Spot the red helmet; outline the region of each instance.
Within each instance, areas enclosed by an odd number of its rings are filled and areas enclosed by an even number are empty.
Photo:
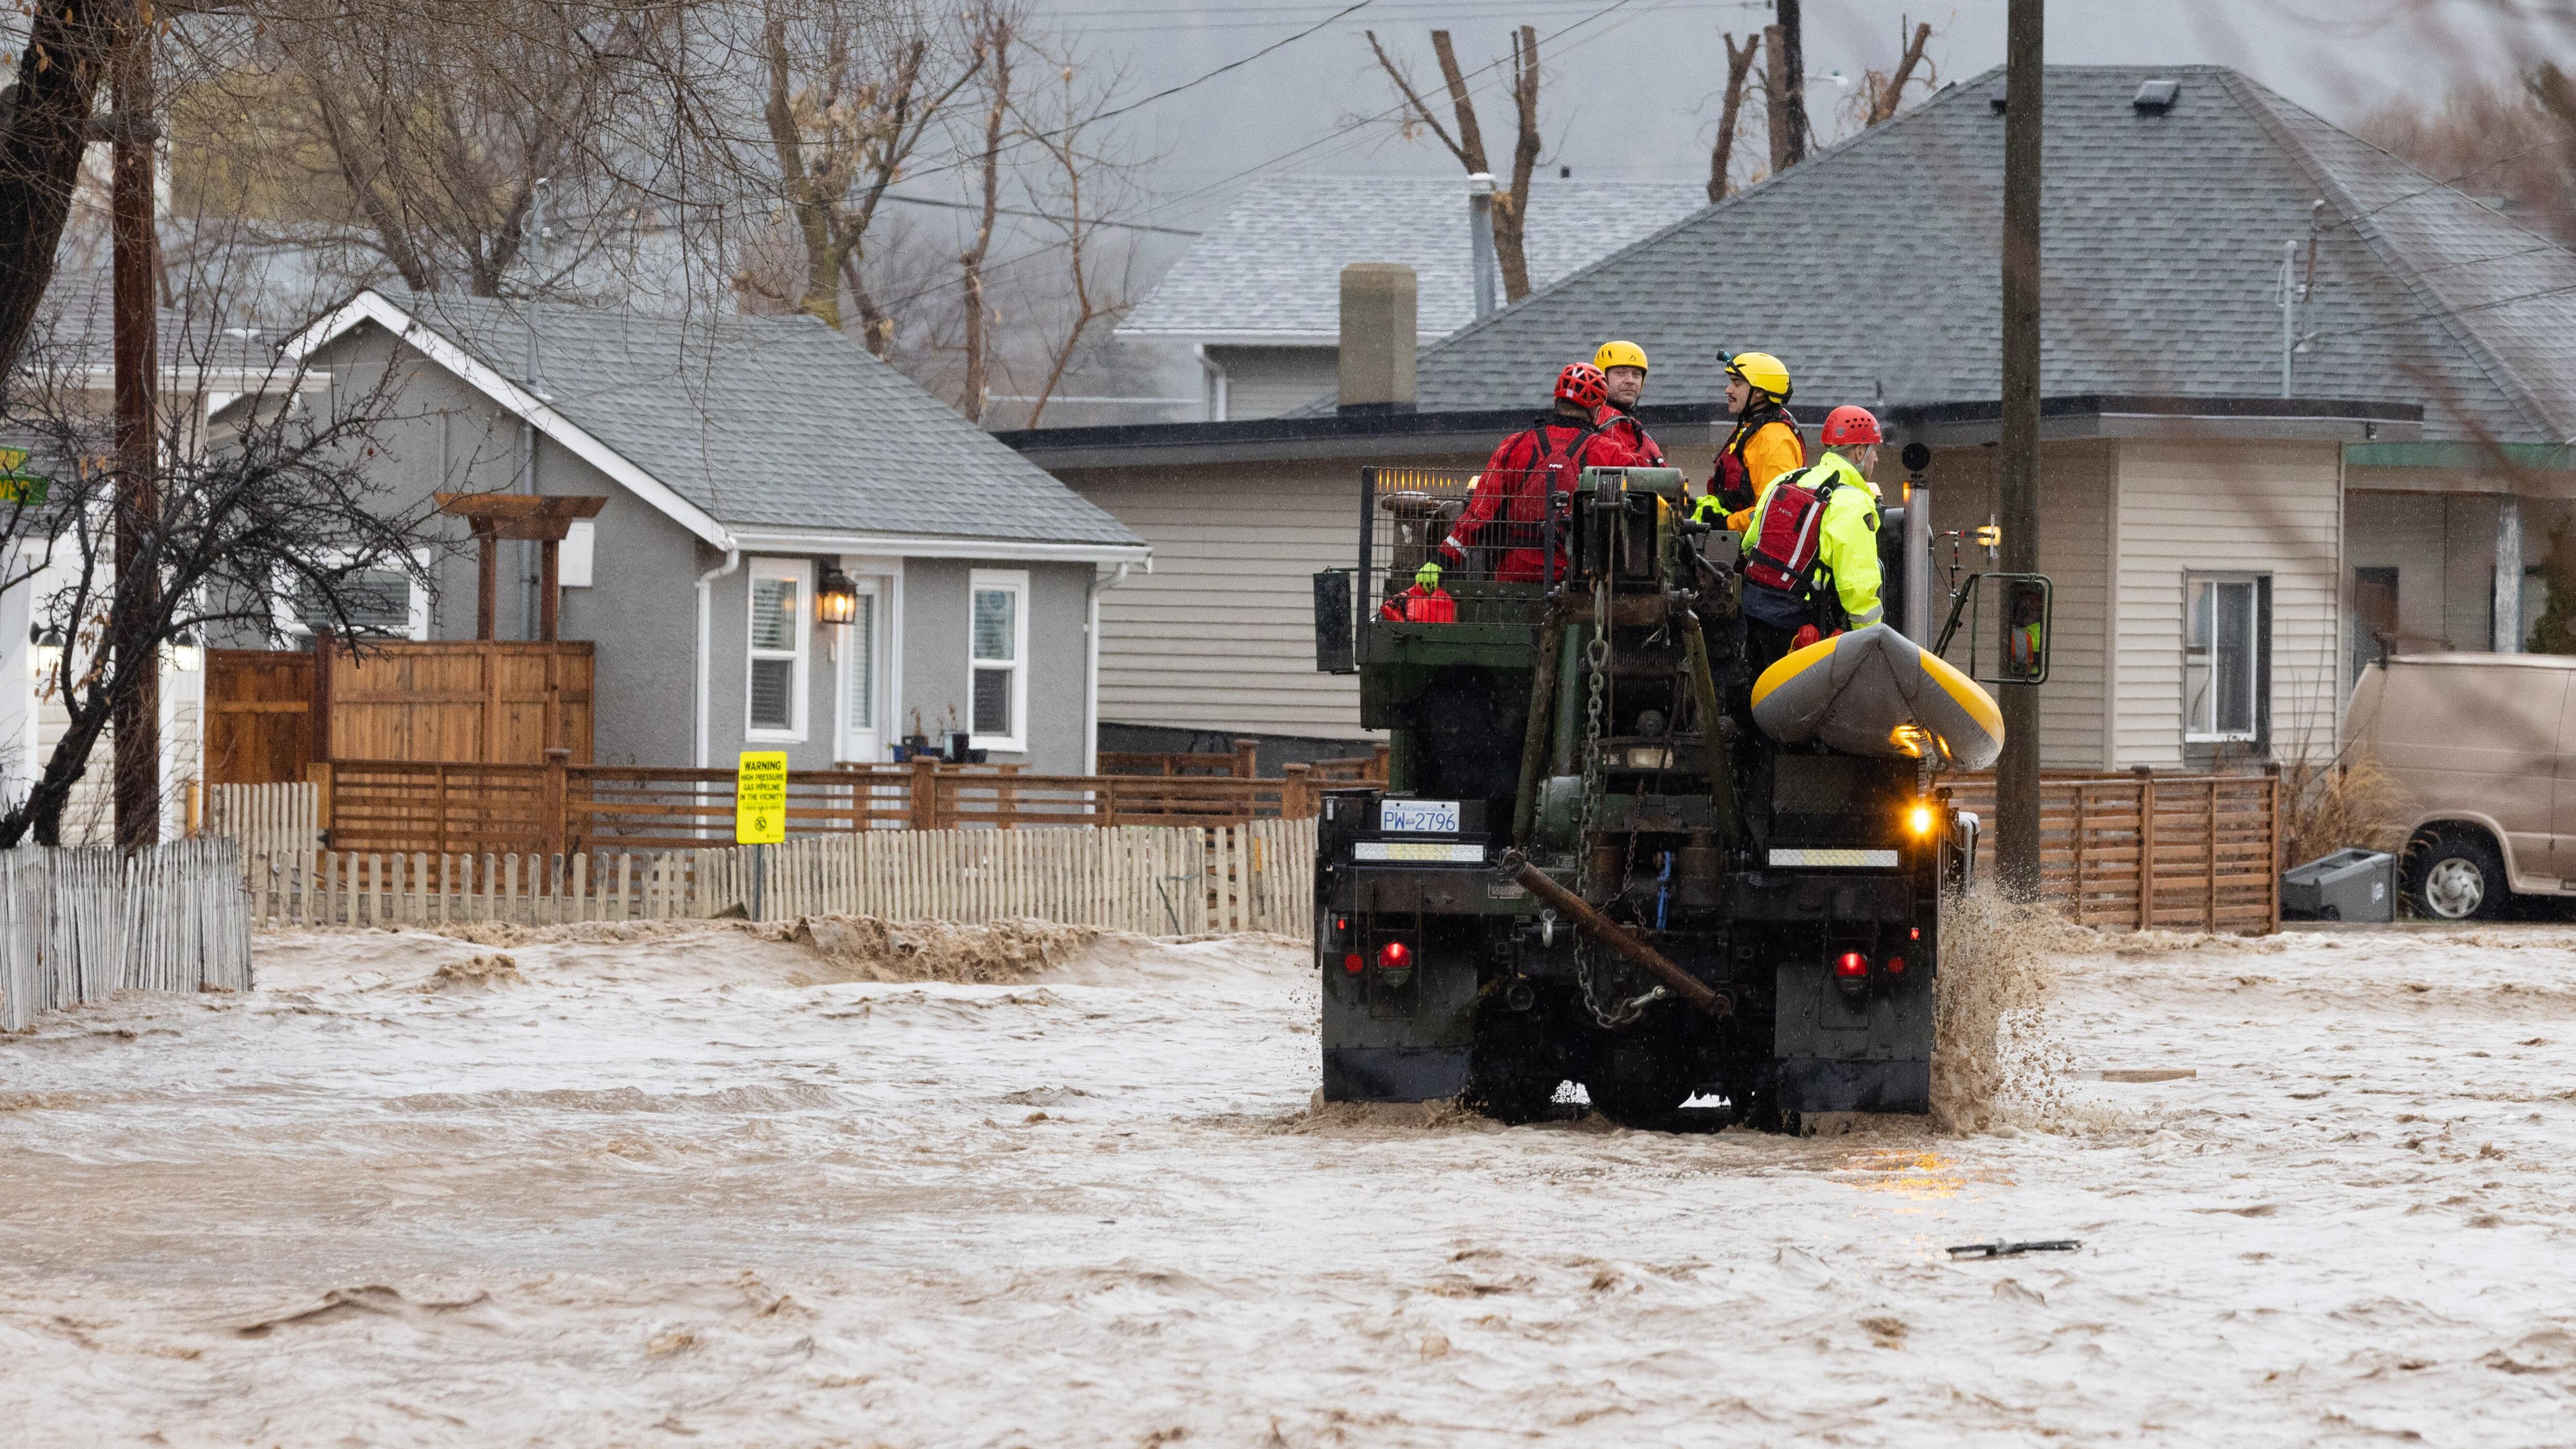
[[[1557,400],[1569,400],[1588,411],[1599,407],[1607,400],[1606,379],[1601,370],[1589,363],[1579,362],[1565,366],[1558,375],[1554,395]]]
[[[1828,446],[1851,446],[1881,444],[1884,440],[1878,421],[1869,410],[1855,405],[1846,405],[1833,408],[1822,425],[1821,442]]]

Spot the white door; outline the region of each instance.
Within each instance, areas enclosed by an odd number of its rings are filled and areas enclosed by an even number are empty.
[[[894,706],[888,696],[889,671],[887,664],[892,581],[882,576],[854,575],[858,591],[855,614],[841,642],[842,730],[839,759],[873,763],[887,759],[889,717]]]

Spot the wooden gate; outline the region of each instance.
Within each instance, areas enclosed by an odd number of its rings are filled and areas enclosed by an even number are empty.
[[[211,649],[206,651],[205,780],[214,785],[300,782],[306,778],[306,767],[324,757],[314,700],[316,691],[315,655],[309,653]]]
[[[350,759],[472,764],[542,764],[547,748],[565,748],[573,765],[589,764],[592,755],[594,653],[591,642],[393,641],[370,643],[360,656],[326,642],[314,651],[208,650],[205,778],[210,785],[302,782],[311,764]]]
[[[594,657],[591,641],[402,641],[370,644],[362,656],[328,646],[320,651],[318,690],[328,709],[324,759],[533,765],[543,763],[547,748],[566,748],[574,765],[591,763]]]

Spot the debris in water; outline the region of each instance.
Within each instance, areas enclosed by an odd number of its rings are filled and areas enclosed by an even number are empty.
[[[1976,1243],[1952,1246],[1945,1250],[1956,1260],[1977,1260],[2016,1256],[2034,1252],[2071,1252],[2080,1249],[2081,1241],[2071,1239],[2010,1242],[1998,1239],[1988,1243]]]
[[[432,975],[424,989],[430,991],[480,990],[520,984],[524,979],[514,958],[506,954],[494,953],[442,964]]]

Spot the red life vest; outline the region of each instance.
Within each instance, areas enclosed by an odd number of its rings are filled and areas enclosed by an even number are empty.
[[[1381,607],[1380,617],[1389,622],[1456,623],[1455,598],[1444,589],[1428,589],[1417,583],[1400,595],[1388,598]]]
[[[1773,483],[1756,521],[1756,534],[1749,542],[1742,574],[1749,583],[1801,596],[1812,590],[1819,565],[1820,542],[1827,504],[1841,482],[1833,475],[1811,486],[1806,480],[1814,470],[1812,466],[1784,476]]]

